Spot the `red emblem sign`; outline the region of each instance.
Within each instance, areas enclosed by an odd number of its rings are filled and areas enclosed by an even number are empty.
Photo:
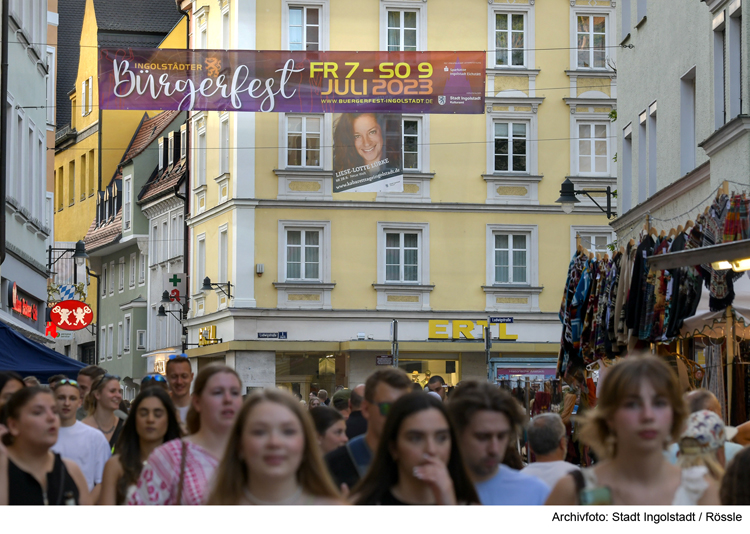
[[[51,310],[50,315],[51,323],[57,328],[64,330],[73,331],[82,329],[89,325],[93,319],[93,313],[89,305],[84,302],[73,300],[68,300],[57,303]]]

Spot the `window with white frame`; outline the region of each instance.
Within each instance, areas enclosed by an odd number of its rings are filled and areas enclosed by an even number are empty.
[[[115,264],[112,260],[109,264],[110,277],[109,282],[109,294],[112,295],[114,294],[115,271]]]
[[[109,324],[108,327],[107,351],[107,360],[113,360],[114,335],[114,324]]]
[[[403,159],[403,169],[408,170],[419,171],[421,168],[421,145],[420,141],[421,131],[421,118],[417,117],[405,117],[403,120]]]
[[[122,357],[123,351],[123,323],[119,321],[117,331],[118,337],[117,350],[117,354],[118,358]]]
[[[125,353],[130,353],[130,342],[132,334],[131,316],[129,314],[124,316],[124,330],[123,345],[123,349]]]
[[[285,260],[287,281],[321,281],[321,229],[311,228],[298,229],[286,228],[286,235]]]
[[[164,145],[163,138],[159,138],[158,145],[158,169],[160,172],[163,168],[164,159],[163,158],[163,149]]]
[[[199,19],[202,23],[199,24],[199,28],[198,30],[199,34],[198,41],[198,48],[202,49],[206,49],[208,47],[207,28],[207,18],[208,17],[204,16]]]
[[[162,238],[160,242],[159,250],[160,262],[166,261],[168,259],[169,243],[169,232],[168,221],[164,220],[162,223]]]
[[[287,167],[321,167],[321,137],[323,126],[323,117],[316,115],[286,115],[287,127]]]
[[[607,67],[606,62],[606,52],[608,17],[603,14],[596,15],[582,14],[577,14],[576,19],[577,55],[577,67],[581,69],[604,69]]]
[[[145,284],[146,272],[146,255],[140,252],[139,259],[139,268],[138,281],[139,285]]]
[[[196,293],[200,292],[206,273],[205,269],[206,251],[205,234],[198,236],[197,244],[196,265],[196,277],[195,281],[196,285]]]
[[[174,154],[174,132],[171,132],[168,137],[168,153],[167,155],[168,165],[172,165],[173,164]]]
[[[106,326],[102,326],[100,330],[99,349],[99,360],[102,361],[106,359],[107,335],[107,330]]]
[[[146,348],[146,330],[137,330],[137,337],[136,350],[145,350]]]
[[[218,256],[219,262],[218,268],[219,276],[219,283],[226,283],[228,280],[228,230],[227,226],[220,227],[219,238],[219,252]]]
[[[108,268],[106,264],[103,264],[102,269],[102,273],[100,281],[101,281],[101,294],[102,298],[106,298],[107,290],[107,282]]]
[[[529,252],[530,236],[526,233],[515,233],[495,232],[493,236],[494,240],[494,284],[529,284]]]
[[[130,253],[129,272],[129,288],[134,288],[136,281],[136,271],[137,267],[136,262],[136,253]]]
[[[55,75],[56,63],[55,58],[56,48],[48,46],[46,56],[48,70],[46,94],[47,109],[46,110],[46,122],[49,124],[54,125],[56,120],[55,109],[56,96],[55,95],[55,85],[56,79]]]
[[[187,147],[187,130],[183,127],[180,132],[180,159],[184,159],[186,155]]]
[[[81,116],[85,116],[87,107],[86,104],[87,93],[88,79],[82,80],[81,100],[80,98],[81,106],[80,104],[81,110]]]
[[[609,173],[609,124],[602,122],[577,122],[578,130],[578,173],[581,175],[602,174],[604,175]]]
[[[124,291],[125,267],[125,262],[124,257],[120,257],[118,264],[118,289],[120,292]]]
[[[124,185],[124,192],[123,215],[123,221],[125,230],[130,229],[131,225],[131,219],[132,183],[131,178],[132,177],[128,176],[123,179]]]
[[[226,9],[222,11],[222,48],[226,50],[230,49],[230,25],[229,10],[229,6],[227,3]]]
[[[288,28],[289,50],[296,51],[316,51],[320,50],[321,36],[321,9],[317,6],[308,6],[301,5],[297,6],[289,6],[288,17]]]
[[[172,258],[179,255],[179,241],[178,232],[179,234],[178,226],[178,222],[177,215],[172,215],[171,220],[171,229],[170,248],[169,257]]]
[[[89,77],[88,90],[88,107],[87,114],[91,114],[93,107],[93,77]]]
[[[201,186],[206,184],[206,133],[205,128],[198,132],[198,138],[196,154],[196,187]]]
[[[220,122],[220,133],[219,174],[222,175],[229,172],[229,114],[225,113]]]
[[[149,242],[149,251],[150,265],[154,265],[159,262],[158,255],[158,251],[159,229],[158,224],[154,223],[151,228],[151,234]]]
[[[504,12],[497,12],[495,15],[495,65],[501,67],[521,67],[525,66],[525,52],[526,18],[524,13]]]
[[[406,10],[387,9],[387,51],[418,51],[419,36],[418,34],[419,28],[419,15],[418,11]]]
[[[419,283],[420,236],[420,232],[408,231],[387,231],[385,235],[385,279],[386,283],[393,282],[408,282]]]
[[[527,158],[528,138],[528,123],[524,122],[516,122],[496,121],[494,124],[494,170],[497,172],[520,172],[524,173],[528,172]]]

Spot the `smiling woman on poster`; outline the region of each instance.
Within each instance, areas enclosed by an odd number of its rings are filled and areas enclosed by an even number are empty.
[[[402,185],[401,151],[401,114],[383,114],[363,113],[361,114],[342,114],[335,120],[333,142],[334,191],[375,191],[393,188],[396,182]],[[395,186],[400,189],[403,185]]]

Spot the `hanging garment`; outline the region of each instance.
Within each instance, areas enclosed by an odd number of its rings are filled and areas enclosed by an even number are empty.
[[[675,336],[674,327],[678,313],[677,304],[678,300],[677,296],[682,278],[684,275],[684,269],[680,268],[669,269],[670,275],[670,279],[668,283],[665,310],[665,315],[663,333],[663,340],[671,339]],[[673,240],[670,252],[676,252],[684,250],[687,239],[685,233],[679,233]]]
[[[636,252],[636,247],[628,245],[626,252],[623,257],[621,266],[620,281],[618,286],[614,312],[615,314],[614,321],[616,322],[615,331],[617,345],[622,348],[627,346],[628,338],[628,328],[626,323],[627,309],[627,301],[630,290],[634,260]]]
[[[721,419],[726,421],[726,402],[724,374],[724,368],[722,364],[722,344],[718,345],[709,345],[704,350],[706,366],[707,382],[707,389],[713,393],[719,401],[721,408]]]
[[[641,323],[641,315],[644,308],[644,300],[646,296],[647,271],[646,262],[646,258],[652,255],[655,243],[651,235],[647,235],[641,242],[636,251],[628,300],[627,315],[626,323],[628,328],[633,330],[637,333]]]
[[[729,425],[736,426],[742,424],[748,420],[746,404],[746,373],[747,365],[743,365],[739,358],[735,358],[733,369],[733,387],[732,398],[730,401],[732,407]]]

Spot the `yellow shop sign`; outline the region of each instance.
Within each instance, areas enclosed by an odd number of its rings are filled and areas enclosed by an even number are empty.
[[[428,339],[451,339],[455,340],[464,339],[471,340],[484,338],[484,328],[488,324],[486,320],[473,321],[469,320],[429,320],[428,325]],[[501,323],[497,324],[498,330],[498,335],[495,339],[501,340],[514,341],[518,339],[518,335],[507,334],[506,330],[507,324]],[[477,327],[481,327],[477,336],[472,333]]]

